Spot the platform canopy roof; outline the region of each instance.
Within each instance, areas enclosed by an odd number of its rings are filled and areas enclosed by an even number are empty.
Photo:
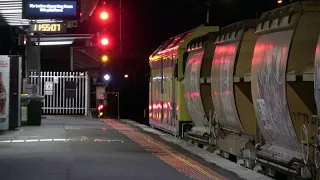
[[[68,45],[72,44],[75,40],[80,40],[91,39],[92,37],[92,35],[88,34],[59,34],[57,35],[46,35],[34,36],[30,37],[30,39],[33,43],[34,41],[36,45],[43,45],[41,46],[50,45]]]
[[[32,20],[30,19],[22,19],[22,10],[23,0],[0,0],[0,25],[5,26],[28,26]],[[70,45],[74,43],[74,41],[83,40],[87,40],[92,38],[92,34],[41,34],[36,36],[30,36],[30,41],[34,42],[36,46],[37,45],[43,46],[62,45]],[[100,66],[99,59],[91,54],[91,53],[81,49],[74,49],[74,69],[86,69],[98,67]],[[81,17],[80,21],[87,20],[91,16],[99,1],[100,0],[78,0],[82,3],[80,4],[81,10]],[[62,20],[43,19],[45,20],[33,20],[33,22],[43,23],[58,22]],[[50,51],[49,49],[48,55],[51,56]]]
[[[24,0],[0,0],[0,24],[2,25],[19,26],[28,25],[31,20],[27,19],[22,19],[22,1]],[[82,17],[81,15],[81,20],[85,20],[86,19],[91,15],[97,4],[99,0],[81,0],[81,11]],[[59,21],[57,20],[43,19],[45,20],[37,20],[36,22],[46,23],[48,22],[55,21]]]

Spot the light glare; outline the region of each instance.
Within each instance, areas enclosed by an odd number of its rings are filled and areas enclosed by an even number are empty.
[[[108,56],[104,55],[103,57],[102,55],[102,60],[103,62],[107,62],[108,60]]]
[[[105,80],[108,81],[110,80],[110,77],[107,73],[104,77]]]
[[[107,12],[103,12],[100,14],[100,18],[103,20],[105,20],[109,18],[109,14]]]
[[[109,40],[106,38],[102,38],[101,40],[101,44],[104,45],[104,46],[109,44]]]

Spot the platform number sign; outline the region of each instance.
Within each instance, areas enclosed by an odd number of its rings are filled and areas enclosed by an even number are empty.
[[[45,95],[53,95],[53,82],[45,82]]]

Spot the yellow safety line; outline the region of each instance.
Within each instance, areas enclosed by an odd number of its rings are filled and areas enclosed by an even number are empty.
[[[146,135],[143,134],[143,138],[149,142],[150,142],[154,144],[161,149],[165,151],[179,160],[183,162],[193,168],[197,170],[203,174],[207,176],[216,180],[221,180],[221,178],[216,176],[213,176],[208,172],[204,170],[200,167],[192,164],[188,161],[178,156],[166,149],[165,149],[159,145],[159,144],[155,142],[150,140],[150,139],[145,137]],[[115,122],[111,120],[104,120],[107,124],[107,121]],[[123,124],[119,123],[120,125],[124,126]],[[131,126],[130,128],[132,128]]]
[[[188,161],[180,157],[166,149],[165,149],[159,145],[160,144],[154,142],[150,140],[148,139],[150,138],[143,138],[150,142],[154,144],[160,148],[161,149],[165,151],[179,160],[183,162],[193,168],[196,169],[203,174],[211,178],[213,178],[217,180],[220,180],[220,178],[215,176],[213,176],[208,172],[204,170],[200,167],[192,164]]]

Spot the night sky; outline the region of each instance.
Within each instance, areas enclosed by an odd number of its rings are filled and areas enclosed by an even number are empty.
[[[144,53],[149,54],[163,42],[171,37],[191,29],[202,24],[206,24],[206,7],[204,6],[197,8],[206,1],[202,0],[163,0],[159,1],[153,0],[124,0],[124,24],[126,31],[124,32],[128,41],[126,42],[128,50],[135,50]],[[213,25],[224,26],[234,22],[249,18],[256,18],[256,12],[259,16],[263,11],[270,10],[277,5],[276,0],[212,0],[215,2],[211,9],[211,21]]]

